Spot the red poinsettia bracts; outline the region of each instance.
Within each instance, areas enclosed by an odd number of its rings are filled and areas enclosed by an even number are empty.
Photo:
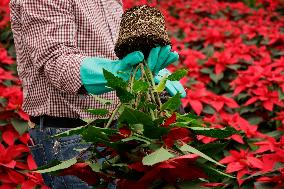
[[[155,165],[151,167],[143,165],[142,163],[136,163],[128,166],[132,169],[139,172],[144,172],[145,174],[141,179],[136,182],[129,180],[121,180],[118,185],[122,188],[127,189],[133,188],[134,184],[137,189],[144,189],[149,187],[153,181],[161,179],[169,183],[175,183],[178,179],[185,180],[193,180],[199,178],[207,178],[206,174],[199,168],[194,165],[195,160],[199,156],[191,154],[170,159],[166,161]]]
[[[182,84],[188,88],[186,97],[181,100],[187,111],[203,116],[206,122],[209,122],[212,128],[224,128],[228,126],[237,129],[237,133],[228,138],[221,140],[207,136],[198,135],[197,137],[201,143],[210,143],[229,142],[226,148],[217,156],[223,164],[227,164],[227,172],[237,175],[238,183],[231,180],[231,188],[237,187],[233,184],[240,184],[251,187],[253,182],[274,184],[275,189],[283,187],[283,168],[284,151],[283,147],[284,115],[283,103],[284,95],[284,32],[284,17],[282,13],[284,2],[280,0],[266,0],[246,1],[248,5],[241,1],[235,2],[212,0],[176,0],[148,1],[124,0],[125,9],[131,7],[135,4],[148,4],[159,7],[165,16],[172,43],[172,49],[179,52],[180,58],[178,66],[172,64],[168,69],[172,71],[178,68],[184,67],[189,69],[187,77],[182,80]],[[0,188],[13,189],[20,185],[24,189],[28,189],[38,185],[42,185],[42,179],[39,174],[30,173],[22,174],[19,170],[36,168],[26,145],[29,139],[27,134],[19,135],[13,127],[19,121],[26,121],[29,117],[21,110],[22,94],[19,81],[16,76],[14,67],[14,60],[11,56],[11,41],[0,38],[0,129],[1,133],[0,154]],[[172,182],[172,178],[192,178],[196,176],[205,176],[200,172],[188,173],[188,169],[195,170],[191,162],[195,161],[195,157],[186,157],[179,159],[171,159],[165,164],[158,164],[151,168],[139,165],[130,165],[129,167],[136,171],[141,172],[149,171],[138,184],[122,180],[121,185],[131,188],[134,186],[145,187],[154,179],[160,178]],[[171,128],[170,132],[163,138],[166,146],[172,146],[174,141],[187,142],[191,141],[191,133],[180,128]],[[6,29],[9,24],[9,0],[1,0],[0,5],[0,26],[1,32],[9,32],[2,36],[9,36],[10,31]],[[121,127],[119,134],[113,138],[113,142],[122,139],[132,134],[130,130]],[[161,125],[167,127],[177,121],[174,114]],[[71,169],[90,171],[86,165],[78,164]],[[217,183],[207,183],[207,187],[217,187],[223,184]],[[260,175],[249,179],[244,178],[255,173]],[[272,170],[274,174],[269,174]]]

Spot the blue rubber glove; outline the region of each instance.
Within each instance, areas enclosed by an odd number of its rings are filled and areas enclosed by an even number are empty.
[[[155,75],[157,75],[159,71],[165,68],[170,64],[178,60],[179,56],[177,52],[171,52],[171,46],[169,45],[161,47],[159,46],[154,48],[150,51],[148,59],[147,58],[148,65],[150,69],[153,73]]]
[[[144,60],[144,56],[142,52],[138,51],[136,51],[127,55],[127,56],[120,60],[112,60],[104,58],[92,57],[88,57],[84,59],[83,60],[80,67],[80,72],[81,80],[84,86],[88,93],[95,94],[102,94],[110,91],[113,90],[107,87],[106,86],[107,82],[105,78],[104,79],[103,69],[104,69],[112,73],[116,76],[120,77],[125,80],[125,81],[129,79],[131,70],[132,70],[134,66],[138,64]]]
[[[184,88],[179,81],[169,81],[169,79],[166,83],[166,89],[168,93],[172,96],[173,96],[179,92],[180,93],[182,98],[186,97],[186,93]],[[165,75],[170,75],[171,73],[170,71],[166,69],[162,69],[154,78],[155,83],[158,84]]]

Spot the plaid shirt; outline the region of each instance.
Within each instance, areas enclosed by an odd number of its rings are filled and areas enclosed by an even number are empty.
[[[11,17],[11,21],[15,44],[17,57],[17,71],[22,82],[24,99],[23,106],[23,110],[31,116],[46,115],[59,117],[80,118],[96,118],[84,110],[90,108],[105,108],[112,111],[118,102],[115,92],[109,92],[98,97],[113,100],[113,105],[104,105],[97,101],[92,96],[85,94],[79,94],[78,92],[82,85],[80,78],[80,64],[83,58],[90,56],[103,57],[111,59],[117,59],[114,50],[114,45],[117,37],[121,16],[123,12],[121,0],[10,0]]]

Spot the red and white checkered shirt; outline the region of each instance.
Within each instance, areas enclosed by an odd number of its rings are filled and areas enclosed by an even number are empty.
[[[19,76],[22,81],[24,98],[23,110],[31,116],[46,115],[59,117],[80,118],[95,118],[85,111],[85,109],[92,108],[104,108],[113,110],[118,102],[115,92],[109,92],[98,97],[113,100],[114,104],[110,106],[102,104],[89,95],[82,95],[77,93],[82,84],[80,78],[80,64],[83,58],[90,56],[103,57],[111,59],[117,59],[114,50],[114,45],[117,37],[121,16],[123,12],[122,4],[121,0],[10,0],[11,17],[11,21],[15,44],[17,57],[17,68]]]

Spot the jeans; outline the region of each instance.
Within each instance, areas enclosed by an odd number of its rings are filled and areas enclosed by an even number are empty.
[[[69,130],[69,128],[44,127],[41,120],[41,125],[37,125],[33,128],[28,130],[31,138],[33,142],[33,145],[29,145],[30,150],[33,157],[38,167],[46,165],[50,163],[55,160],[61,161],[70,159],[80,154],[80,152],[73,149],[79,149],[88,147],[92,144],[84,143],[79,143],[83,140],[80,135],[74,135],[65,137],[57,138],[51,138],[50,136]],[[45,173],[47,174],[42,174],[42,176],[46,185],[53,189],[91,189],[94,188],[90,186],[77,177],[75,176],[55,176]],[[114,183],[109,183],[107,189],[115,189],[116,187]]]

